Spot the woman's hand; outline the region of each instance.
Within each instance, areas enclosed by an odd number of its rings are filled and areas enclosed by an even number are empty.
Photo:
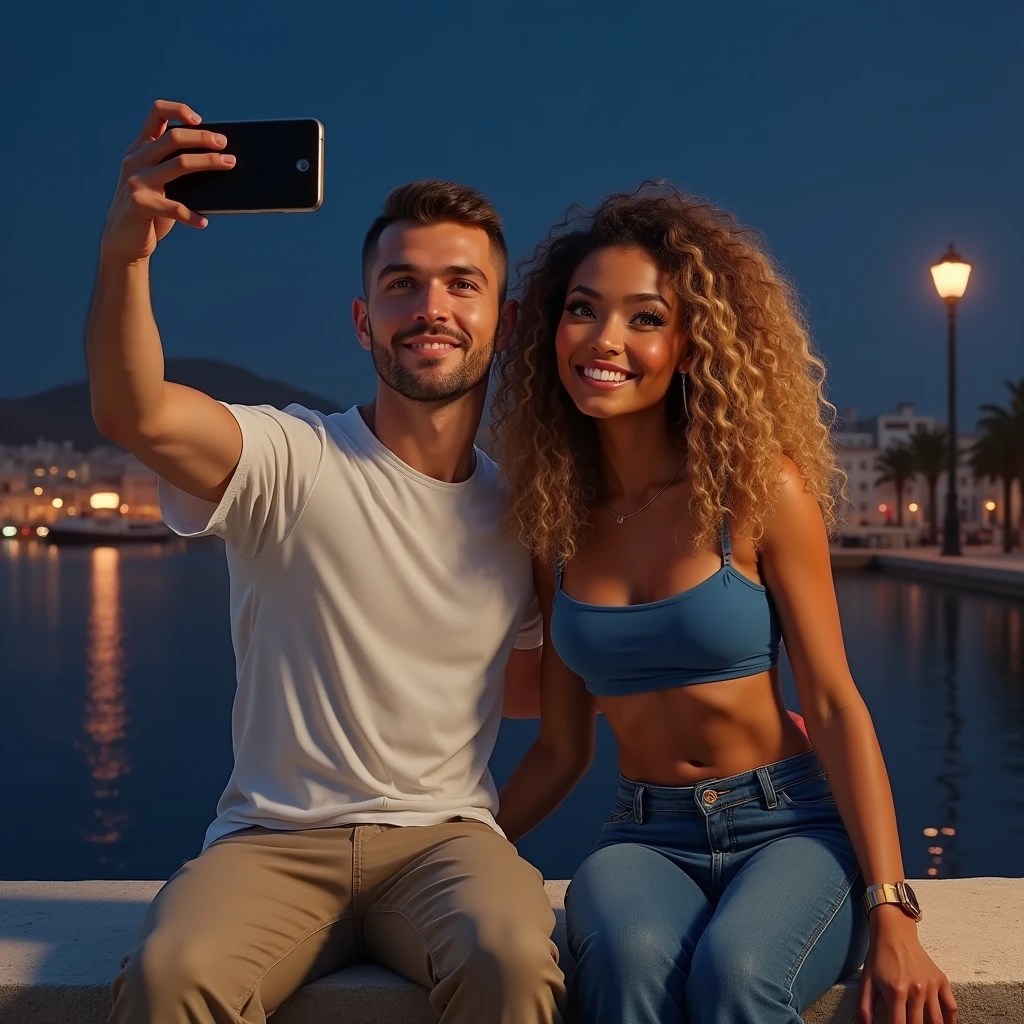
[[[878,1000],[884,1001],[888,1024],[957,1024],[957,1005],[948,980],[923,949],[918,938],[916,923],[897,906],[889,904],[877,907],[871,911],[871,940],[862,975],[858,1016],[859,1024],[875,1024],[874,1008]]]

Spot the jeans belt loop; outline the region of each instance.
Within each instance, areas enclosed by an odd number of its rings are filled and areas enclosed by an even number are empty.
[[[643,796],[645,788],[643,785],[637,785],[634,790],[633,805],[633,813],[634,821],[638,824],[642,824],[643,820]]]
[[[768,771],[766,767],[760,767],[755,771],[766,802],[767,809],[776,809],[779,805],[779,800]]]

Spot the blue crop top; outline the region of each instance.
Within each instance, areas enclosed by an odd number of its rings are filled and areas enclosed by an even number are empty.
[[[576,600],[562,590],[563,565],[558,565],[550,626],[551,641],[564,664],[584,680],[589,691],[600,697],[632,694],[675,687],[744,677],[768,670],[778,663],[781,634],[775,607],[765,587],[749,580],[733,566],[728,523],[723,519],[721,539],[723,564],[716,574],[692,588],[663,600],[627,606],[595,605]]]

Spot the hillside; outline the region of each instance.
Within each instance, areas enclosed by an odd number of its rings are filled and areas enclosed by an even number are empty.
[[[19,399],[0,400],[0,443],[9,445],[32,444],[39,438],[60,442],[70,440],[78,451],[87,451],[105,442],[93,424],[87,382],[83,380]],[[239,404],[266,404],[279,408],[295,403],[327,413],[341,410],[342,406],[336,401],[272,379],[262,377],[233,364],[205,358],[167,359],[166,376],[168,380],[198,389],[219,400]]]

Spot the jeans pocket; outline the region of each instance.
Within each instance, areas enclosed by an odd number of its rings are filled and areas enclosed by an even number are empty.
[[[820,772],[812,776],[789,784],[783,787],[776,786],[776,791],[783,803],[794,808],[808,808],[829,806],[835,803],[833,794],[824,772]]]

